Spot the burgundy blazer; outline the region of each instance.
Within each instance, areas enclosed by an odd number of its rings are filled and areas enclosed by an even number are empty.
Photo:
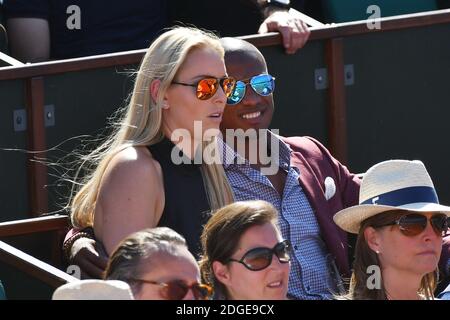
[[[449,235],[445,237],[444,236],[441,257],[439,264],[439,269],[441,273],[441,276],[443,276],[443,279],[439,279],[446,285],[450,284],[450,266],[448,265],[450,260],[450,235]]]
[[[323,239],[326,244],[329,251],[334,257],[340,273],[345,277],[351,276],[347,233],[341,229],[334,223],[333,218],[334,214],[344,208],[358,204],[360,179],[349,171],[345,166],[338,162],[322,144],[313,138],[309,137],[282,137],[281,139],[290,146],[293,151],[291,155],[291,165],[296,167],[300,170],[299,182],[303,189],[310,203],[313,208],[320,227]],[[336,187],[334,195],[328,200],[325,197],[325,179],[330,176],[334,181]]]

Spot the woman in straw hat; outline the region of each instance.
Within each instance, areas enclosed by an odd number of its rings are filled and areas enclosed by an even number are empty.
[[[378,164],[370,168],[365,175],[361,185],[359,201],[359,205],[339,211],[334,217],[335,223],[345,231],[358,234],[355,252],[354,266],[349,293],[345,298],[358,299],[395,300],[435,299],[433,294],[437,283],[437,269],[442,247],[442,238],[448,230],[450,207],[440,205],[431,179],[423,163],[419,161],[389,160]]]

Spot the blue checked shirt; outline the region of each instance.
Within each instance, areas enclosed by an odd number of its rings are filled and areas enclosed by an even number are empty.
[[[438,295],[438,298],[442,300],[450,300],[450,284],[445,290]]]
[[[293,248],[291,256],[291,270],[289,279],[288,296],[294,299],[328,299],[332,297],[330,291],[336,294],[337,290],[331,275],[330,256],[324,242],[321,237],[320,230],[315,214],[298,180],[300,173],[297,168],[290,165],[291,151],[289,146],[282,141],[275,134],[270,133],[271,137],[277,140],[279,144],[279,158],[272,159],[277,162],[280,169],[285,171],[287,176],[282,197],[275,189],[267,177],[251,167],[248,161],[242,157],[226,144],[219,140],[219,147],[223,147],[223,162],[225,171],[234,193],[235,200],[239,201],[252,200],[264,200],[275,206],[279,213],[279,224],[283,237],[291,241]]]

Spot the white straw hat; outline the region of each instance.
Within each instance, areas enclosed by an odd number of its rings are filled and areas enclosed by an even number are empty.
[[[376,164],[369,169],[364,176],[361,184],[359,198],[359,205],[344,209],[335,214],[333,219],[338,226],[344,230],[351,233],[358,233],[360,228],[361,222],[368,218],[385,211],[400,209],[419,212],[441,212],[450,217],[450,207],[439,204],[438,198],[432,181],[423,163],[417,160],[412,161],[404,160],[390,160]]]
[[[125,282],[117,280],[82,280],[65,284],[57,288],[52,297],[53,300],[134,300],[132,292],[128,284]]]

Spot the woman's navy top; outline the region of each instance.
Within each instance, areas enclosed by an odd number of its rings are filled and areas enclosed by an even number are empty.
[[[183,236],[186,240],[189,249],[194,256],[198,258],[201,251],[200,237],[204,226],[209,219],[210,207],[202,175],[200,164],[194,164],[192,160],[185,156],[182,152],[171,140],[164,138],[161,142],[148,147],[154,159],[159,162],[162,169],[165,195],[165,206],[160,220],[157,226],[163,226],[171,228]],[[184,161],[180,164],[175,164],[171,157],[173,148]]]

